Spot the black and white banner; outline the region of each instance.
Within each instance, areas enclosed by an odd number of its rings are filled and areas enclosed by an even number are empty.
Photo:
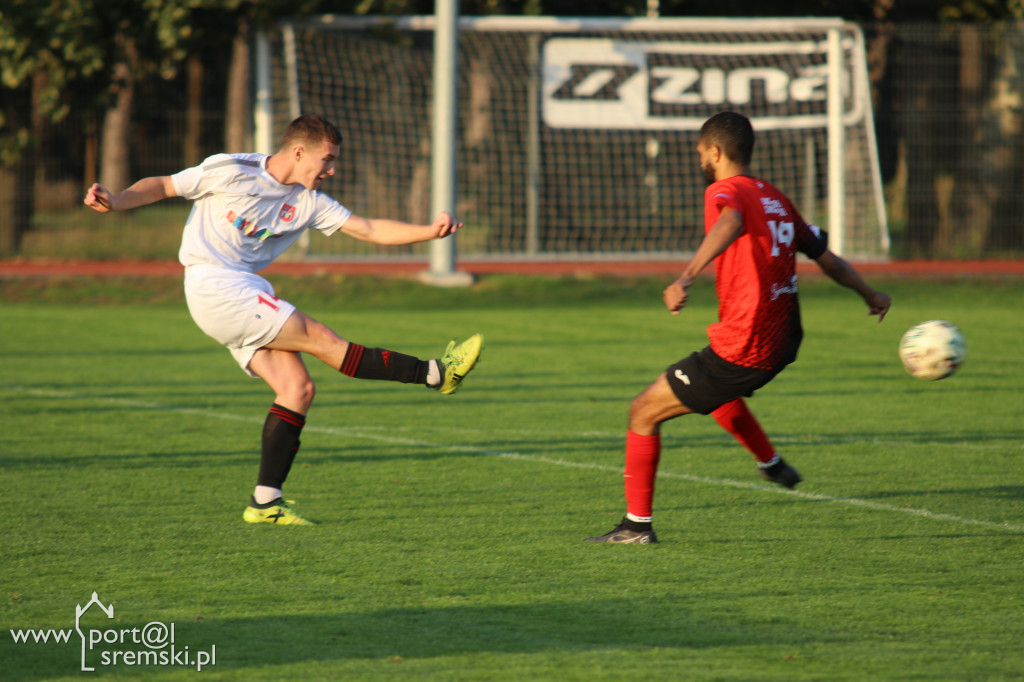
[[[825,33],[812,37],[805,35],[786,41],[777,35],[760,41],[753,35],[738,43],[733,36],[722,35],[722,40],[649,42],[608,38],[554,37],[543,43],[543,122],[551,128],[661,130],[696,130],[712,114],[727,109],[746,114],[759,130],[821,128],[827,126],[828,52]],[[850,71],[856,41],[845,35],[842,42],[841,86],[844,124],[857,123],[864,114],[864,96],[851,90],[859,84]]]

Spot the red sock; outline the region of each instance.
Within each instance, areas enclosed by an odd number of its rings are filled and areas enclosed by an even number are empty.
[[[731,434],[754,455],[755,459],[760,462],[770,462],[776,455],[776,451],[757,420],[748,408],[744,400],[740,398],[719,407],[711,413],[721,427]]]
[[[660,434],[648,436],[638,434],[627,430],[624,481],[628,514],[639,517],[652,517],[654,486],[660,455]]]

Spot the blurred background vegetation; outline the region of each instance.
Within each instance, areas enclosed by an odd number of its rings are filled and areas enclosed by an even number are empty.
[[[117,192],[141,176],[168,174],[195,164],[211,153],[252,150],[252,47],[254,34],[285,18],[325,13],[402,15],[434,13],[434,2],[408,0],[7,0],[0,7],[0,258],[173,258],[188,205],[175,201],[100,224],[79,206],[86,187],[97,180]],[[896,257],[1012,258],[1024,253],[1024,192],[1019,191],[1024,177],[1024,0],[596,0],[586,3],[564,0],[462,0],[460,10],[463,15],[638,16],[836,16],[861,23],[867,37],[876,122]]]

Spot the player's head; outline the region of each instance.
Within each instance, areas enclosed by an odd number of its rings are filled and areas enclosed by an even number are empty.
[[[698,152],[701,157],[701,168],[710,183],[716,179],[712,154],[706,153],[715,148],[728,161],[740,166],[750,166],[755,140],[754,131],[748,118],[738,113],[728,111],[718,113],[707,120],[702,126],[698,142]]]
[[[317,189],[324,178],[334,174],[334,163],[339,154],[342,135],[336,127],[323,117],[316,115],[303,115],[292,121],[285,130],[280,153],[292,162],[294,178],[309,189]]]
[[[324,141],[340,146],[342,139],[342,135],[338,129],[326,119],[318,115],[306,114],[294,119],[286,128],[283,136],[282,149],[288,149],[297,144],[302,144],[306,146],[315,146]]]

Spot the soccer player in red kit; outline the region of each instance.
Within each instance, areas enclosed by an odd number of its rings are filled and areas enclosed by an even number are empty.
[[[828,249],[827,233],[804,221],[786,196],[766,181],[752,176],[750,167],[755,136],[748,118],[733,112],[722,112],[708,119],[702,127],[697,147],[701,168],[709,184],[705,192],[705,236],[683,274],[663,291],[664,304],[675,315],[685,306],[693,280],[714,260],[719,321],[708,327],[710,345],[672,365],[631,402],[627,435],[624,477],[627,512],[621,523],[609,533],[585,539],[590,542],[650,544],[658,541],[652,525],[654,483],[660,458],[660,427],[663,422],[690,413],[710,414],[755,456],[761,477],[792,489],[802,477],[780,457],[744,401],[795,360],[803,336],[797,292],[796,259],[797,251],[814,260],[827,276],[861,295],[871,314],[883,319],[891,304],[889,296],[870,287],[851,265]]]

